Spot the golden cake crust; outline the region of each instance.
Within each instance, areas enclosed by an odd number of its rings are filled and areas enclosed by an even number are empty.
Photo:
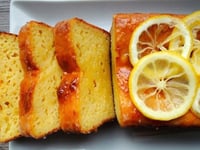
[[[33,94],[35,87],[37,83],[39,72],[40,71],[33,71],[26,73],[23,80],[22,80],[21,84],[20,103],[19,101],[20,113],[20,123],[21,131],[23,136],[30,136],[32,131],[32,126],[29,124],[32,124],[32,120],[27,116],[31,115],[32,111],[33,99]]]
[[[23,66],[23,68],[25,71],[25,72],[33,70],[38,70],[39,68],[36,63],[35,61],[34,63],[32,52],[33,45],[32,45],[26,41],[30,40],[31,42],[32,38],[30,35],[32,31],[30,29],[31,25],[35,23],[36,23],[36,21],[30,21],[29,23],[21,27],[20,31],[19,35],[20,33],[19,42],[20,52],[20,56],[21,62]],[[43,27],[52,28],[46,24],[42,22],[37,22],[37,24],[40,25],[45,26]]]
[[[54,31],[55,36],[56,50],[56,56],[59,64],[63,70],[63,71],[70,72],[68,73],[75,71],[79,71],[79,68],[76,62],[76,55],[73,49],[74,49],[72,42],[73,44],[73,42],[71,38],[68,38],[72,35],[70,35],[71,27],[68,21],[69,20],[65,20],[65,21],[60,22],[56,24]]]
[[[61,83],[58,90],[59,106],[60,113],[61,127],[63,130],[67,129],[67,132],[78,132],[81,130],[80,123],[80,115],[79,98],[78,93],[79,95],[79,87],[80,73],[78,72],[69,73],[65,72],[63,75]]]
[[[79,74],[80,69],[76,61],[76,55],[74,49],[72,38],[70,38],[70,33],[71,29],[70,23],[67,19],[56,24],[55,29],[54,27],[55,43],[56,55],[58,62],[62,69],[64,73],[63,74],[62,80],[57,92],[59,100],[60,123],[63,130],[69,132],[79,132],[81,129],[80,124],[79,107],[78,98],[79,100],[78,93],[78,88]]]

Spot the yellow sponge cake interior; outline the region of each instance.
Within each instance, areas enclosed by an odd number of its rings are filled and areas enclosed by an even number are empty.
[[[20,85],[21,81],[23,78],[23,70],[20,61],[19,57],[18,36],[13,34],[5,33],[0,32],[0,92],[0,142],[6,142],[11,140],[21,135],[20,131],[19,122],[19,109],[18,105],[20,98]]]

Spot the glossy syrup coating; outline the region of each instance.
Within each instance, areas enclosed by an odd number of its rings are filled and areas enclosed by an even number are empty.
[[[147,19],[152,16],[161,15],[153,13],[148,14],[142,13],[132,13],[128,14],[117,14],[113,16],[113,23],[111,32],[112,50],[112,63],[113,75],[112,73],[113,78],[114,90],[115,108],[117,116],[118,121],[121,126],[129,126],[133,125],[138,126],[191,126],[200,126],[200,119],[194,115],[191,111],[188,112],[183,116],[177,119],[169,121],[159,121],[151,120],[143,116],[137,109],[132,102],[129,95],[128,83],[129,77],[130,72],[134,66],[132,66],[129,60],[129,44],[132,33],[139,24]],[[185,15],[168,14],[170,15],[182,18]]]

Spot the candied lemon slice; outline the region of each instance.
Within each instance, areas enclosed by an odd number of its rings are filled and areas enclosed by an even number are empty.
[[[130,96],[134,104],[141,113],[145,116],[151,119],[165,121],[177,118],[181,116],[187,112],[191,108],[194,98],[196,94],[197,84],[197,77],[193,67],[187,60],[180,55],[170,52],[156,52],[158,53],[153,53],[146,56],[140,59],[131,72],[129,78],[129,88]]]
[[[193,41],[192,45],[192,49],[190,55],[190,61],[194,67],[198,75],[200,75],[200,11],[195,11],[197,12],[194,12],[188,15],[183,19],[188,27],[192,34]]]
[[[183,57],[188,58],[191,50],[192,44],[192,37],[191,33],[186,25],[183,20],[176,17],[173,17],[169,15],[159,15],[157,16],[151,17],[136,27],[132,34],[129,45],[129,57],[132,64],[133,65],[142,57],[154,52],[161,51],[174,51],[181,54]],[[171,41],[173,41],[172,43],[171,45]]]

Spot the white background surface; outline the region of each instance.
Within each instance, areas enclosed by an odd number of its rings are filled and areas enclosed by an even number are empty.
[[[121,150],[126,150],[130,149],[135,150],[170,150],[168,149],[177,150],[200,150],[200,129],[196,128],[197,129],[163,128],[158,130],[150,128],[138,128],[134,127],[126,128],[120,128],[116,121],[113,122],[103,125],[98,132],[88,135],[80,135],[68,134],[60,132],[49,136],[46,139],[34,140],[30,138],[22,138],[10,143],[10,150],[47,150],[69,150],[67,149],[96,150],[101,149],[106,150],[110,149]],[[65,0],[58,1],[50,0],[52,1],[43,0],[45,1],[27,0],[13,0],[11,4],[10,17],[10,32],[17,33],[19,32],[20,27],[30,20],[34,20],[41,21],[53,26],[59,21],[75,17],[79,17],[93,24],[103,28],[108,31],[111,29],[112,17],[114,13],[139,12],[183,13],[188,13],[200,9],[200,1],[196,0],[135,0],[131,1],[127,0],[97,1],[63,1]]]

